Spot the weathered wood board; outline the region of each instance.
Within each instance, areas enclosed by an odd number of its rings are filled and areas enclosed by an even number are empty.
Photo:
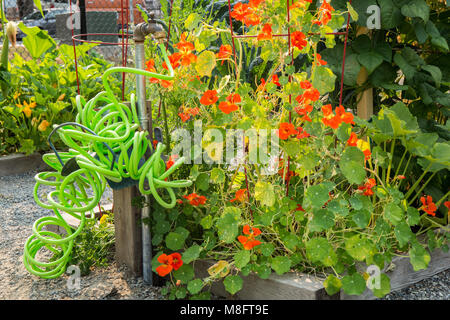
[[[323,279],[310,275],[292,272],[281,276],[273,274],[267,279],[261,279],[255,275],[242,276],[244,282],[242,290],[232,297],[226,291],[222,282],[217,282],[212,285],[211,292],[219,297],[224,297],[229,299],[248,300],[358,300],[372,300],[376,298],[368,288],[361,296],[349,296],[342,292],[330,297],[326,292],[322,284]],[[391,262],[396,266],[392,271],[388,271],[387,274],[391,280],[391,291],[397,291],[450,268],[450,252],[445,253],[439,249],[431,253],[431,261],[427,269],[414,272],[408,258],[400,257],[395,257]],[[207,269],[214,263],[210,261],[197,261],[194,267],[197,276],[202,277],[208,276]]]
[[[27,172],[31,170],[36,170],[41,171],[49,168],[47,164],[42,160],[42,156],[40,153],[36,153],[27,156],[21,153],[0,156],[0,176],[5,176],[17,174],[21,174]]]

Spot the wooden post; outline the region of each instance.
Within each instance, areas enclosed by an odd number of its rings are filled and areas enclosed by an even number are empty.
[[[113,190],[113,200],[115,232],[116,242],[115,240],[116,259],[119,264],[124,264],[128,267],[130,275],[137,276],[142,276],[142,239],[141,216],[141,209],[132,206],[132,199],[137,196],[139,196],[139,190],[134,186],[118,190]]]
[[[358,94],[357,99],[358,103],[357,104],[357,115],[362,119],[368,120],[373,114],[373,90],[374,89],[370,88]],[[360,86],[366,82],[368,78],[368,73],[365,67],[362,66],[358,75],[357,80],[357,85]],[[369,29],[366,27],[359,27],[357,31],[357,36],[364,34],[369,35]]]

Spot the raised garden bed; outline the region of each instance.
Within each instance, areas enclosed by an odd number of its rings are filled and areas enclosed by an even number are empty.
[[[32,170],[36,170],[40,171],[48,168],[47,164],[42,160],[42,155],[38,153],[27,155],[20,153],[0,156],[0,176],[5,176],[24,173]]]
[[[211,288],[211,292],[218,297],[229,298],[241,300],[372,300],[377,299],[368,288],[362,295],[356,296],[347,295],[343,291],[330,297],[326,292],[322,284],[325,279],[302,273],[296,273],[292,272],[279,276],[274,273],[267,279],[262,279],[255,275],[242,276],[243,281],[243,287],[241,291],[232,296],[226,291],[222,282],[215,282]],[[450,251],[446,253],[439,249],[431,252],[431,260],[427,269],[415,272],[410,263],[408,257],[394,257],[390,265],[385,267],[386,275],[391,279],[391,292],[397,291],[402,289],[450,268]],[[196,276],[201,277],[209,276],[207,270],[214,263],[211,261],[197,261],[195,264]],[[387,267],[391,270],[386,272]]]

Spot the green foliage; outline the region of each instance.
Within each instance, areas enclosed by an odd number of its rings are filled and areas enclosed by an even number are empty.
[[[114,248],[115,238],[113,221],[114,221],[112,213],[108,213],[105,221],[101,223],[96,219],[87,219],[84,227],[80,234],[74,239],[74,245],[71,258],[68,264],[71,265],[77,265],[80,269],[81,275],[86,275],[90,273],[93,268],[99,268],[108,266],[114,259]]]

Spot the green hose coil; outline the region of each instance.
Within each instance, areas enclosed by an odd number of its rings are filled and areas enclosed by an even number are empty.
[[[93,209],[98,204],[106,186],[107,180],[119,183],[128,178],[137,180],[140,192],[145,195],[151,194],[160,205],[166,208],[173,208],[177,202],[173,188],[189,187],[192,183],[188,180],[166,181],[168,177],[184,163],[184,157],[179,158],[168,170],[160,155],[166,147],[160,142],[151,156],[144,163],[142,159],[152,146],[147,137],[148,132],[141,131],[137,112],[135,95],[131,94],[131,108],[120,102],[114,96],[107,79],[111,73],[124,72],[166,80],[173,80],[173,70],[168,59],[164,45],[160,45],[160,50],[169,69],[169,75],[162,75],[134,68],[116,67],[108,69],[102,77],[105,90],[87,102],[80,96],[76,97],[77,114],[75,123],[67,123],[55,127],[49,138],[49,143],[52,133],[57,132],[62,141],[70,148],[67,152],[45,154],[42,159],[55,171],[38,173],[35,177],[34,199],[40,207],[51,210],[55,213],[54,217],[42,217],[35,222],[32,228],[33,233],[25,243],[23,259],[24,266],[30,273],[46,279],[56,278],[65,272],[76,237],[81,233],[86,221],[86,213],[90,211],[90,218],[95,219]],[[53,261],[43,262],[36,259],[36,255],[43,246],[60,257]],[[61,215],[62,211],[80,220],[78,228],[74,231]],[[46,201],[40,199],[38,190],[41,185],[50,186],[56,189],[47,194]],[[64,228],[67,234],[62,235],[43,229],[48,225],[55,225]],[[170,202],[164,202],[157,190],[164,190],[169,194]],[[70,162],[76,166],[67,172],[65,166]]]

